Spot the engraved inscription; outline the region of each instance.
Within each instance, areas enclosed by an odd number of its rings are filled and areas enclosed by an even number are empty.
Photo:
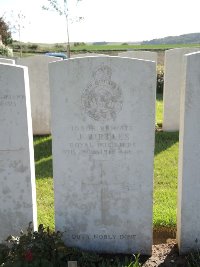
[[[101,156],[105,159],[111,156],[119,155],[124,156],[132,155],[135,144],[131,138],[131,134],[133,130],[133,126],[128,124],[112,125],[94,125],[88,124],[90,125],[69,125],[68,131],[72,132],[71,136],[73,136],[73,142],[72,140],[67,143],[64,152],[67,155],[72,155],[76,156],[77,155],[82,156],[91,155],[97,157]]]
[[[132,234],[70,234],[72,235],[67,235],[68,238],[73,240],[75,241],[86,240],[84,241],[91,240],[109,240],[134,240],[136,237],[136,235]]]
[[[115,120],[115,119],[122,108],[123,102],[122,90],[120,88],[115,82],[111,80],[111,68],[107,66],[102,66],[96,70],[93,74],[94,79],[87,87],[83,92],[81,100],[82,101],[82,105],[87,115],[91,118],[97,121]]]
[[[23,95],[15,95],[3,94],[5,95],[0,95],[0,108],[1,106],[6,107],[15,107],[19,101],[23,101],[25,98],[25,96]]]

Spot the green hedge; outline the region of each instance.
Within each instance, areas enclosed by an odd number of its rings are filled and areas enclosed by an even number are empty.
[[[7,56],[11,56],[12,57],[13,56],[13,52],[11,48],[9,48],[4,45],[0,45],[0,55]]]

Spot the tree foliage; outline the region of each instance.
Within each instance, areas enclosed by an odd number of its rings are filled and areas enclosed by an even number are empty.
[[[0,17],[0,33],[2,40],[3,44],[7,45],[12,43],[12,38],[11,33],[9,29],[9,26],[5,21],[3,17]]]
[[[68,4],[68,0],[61,0],[63,1],[55,0],[47,0],[48,6],[43,6],[42,8],[45,10],[49,10],[58,12],[58,14],[62,16],[63,15],[67,17],[68,17],[69,13]],[[83,1],[81,0],[75,0],[76,3]]]
[[[64,16],[66,20],[66,24],[67,40],[67,54],[70,59],[70,53],[69,28],[69,21],[76,21],[77,22],[83,19],[83,17],[81,17],[73,18],[73,20],[70,18],[70,14],[68,6],[68,0],[47,0],[48,6],[43,6],[42,9],[45,10],[52,11],[56,11],[60,16]],[[83,0],[73,0],[77,3]]]

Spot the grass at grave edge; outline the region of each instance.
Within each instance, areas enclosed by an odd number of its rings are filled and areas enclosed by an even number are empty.
[[[160,125],[162,124],[163,118],[163,95],[161,94],[157,94],[156,99],[156,123]]]
[[[176,217],[177,195],[178,157],[178,140],[179,136],[178,132],[156,132],[155,141],[155,146],[154,169],[154,182],[153,215],[153,222],[154,228],[165,227],[171,228],[169,227],[175,228],[176,224]]]
[[[51,136],[34,136],[34,149],[35,161],[36,183],[37,204],[38,220],[38,225],[43,224],[44,226],[48,226],[52,229],[56,228],[55,227],[54,212],[54,196],[53,181],[52,158],[52,145],[51,140],[52,142]]]

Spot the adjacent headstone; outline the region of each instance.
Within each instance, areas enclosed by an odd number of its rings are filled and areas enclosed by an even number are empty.
[[[104,54],[90,53],[84,53],[80,54],[75,54],[71,55],[71,58],[85,57],[92,56],[99,56],[97,57],[102,56],[107,56]]]
[[[37,226],[36,203],[35,175],[34,168],[33,137],[32,133],[31,116],[29,90],[28,72],[27,68],[13,65],[4,64],[0,64],[0,147],[0,223],[0,244],[7,237],[10,235],[18,235],[21,229],[27,229],[29,222],[33,222],[36,230]]]
[[[15,64],[15,60],[4,58],[0,58],[0,64],[3,63],[9,64],[13,64],[14,65]]]
[[[87,57],[67,60],[62,62],[49,64],[50,76],[52,119],[53,155],[55,202],[55,212],[56,228],[64,233],[64,238],[68,246],[73,246],[92,251],[112,253],[134,253],[151,254],[152,242],[152,196],[154,141],[155,121],[155,101],[156,71],[155,62],[127,58],[113,57]]]
[[[33,56],[24,58],[20,58],[16,60],[16,64],[28,67],[30,85],[31,105],[33,129],[33,134],[38,135],[51,134],[50,111],[50,94],[49,83],[48,66],[49,62],[60,61],[61,59],[57,57],[53,57],[42,55]]]
[[[184,55],[190,53],[195,52],[200,50],[199,48],[178,48],[174,49],[166,50],[165,54],[164,77],[164,91],[163,95],[164,103],[163,102],[164,107],[163,116],[163,131],[178,131],[179,129],[180,106],[180,92],[182,84],[183,59]]]
[[[123,57],[127,57],[140,59],[153,61],[157,62],[157,54],[156,52],[144,51],[128,51],[124,52],[118,53],[118,56]]]
[[[181,254],[187,253],[198,248],[200,250],[200,174],[200,145],[199,147],[200,131],[199,117],[200,111],[200,53],[192,53],[184,57],[186,61],[184,75],[184,85],[181,94],[181,105],[180,128],[179,159],[179,171],[178,194],[178,205],[177,232],[177,236],[179,248]]]

